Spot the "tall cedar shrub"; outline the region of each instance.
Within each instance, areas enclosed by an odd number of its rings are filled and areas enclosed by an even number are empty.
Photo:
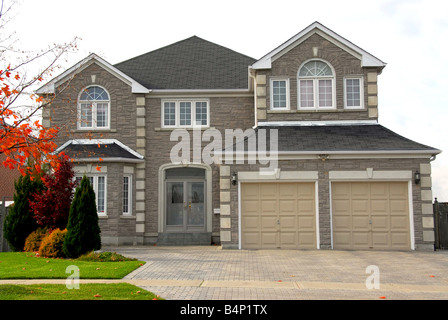
[[[33,213],[29,205],[29,199],[31,195],[38,192],[44,188],[40,177],[36,174],[27,174],[19,177],[19,178],[15,183],[15,193],[13,197],[14,203],[10,209],[9,213],[4,222],[4,236],[13,251],[22,251],[24,247],[25,241],[29,234],[38,228],[38,226],[33,216]]]
[[[81,181],[80,185],[76,189],[73,201],[70,209],[69,218],[67,226],[67,234],[66,234],[63,246],[63,251],[66,256],[70,258],[76,258],[84,254],[93,250],[99,250],[101,246],[100,230],[98,222],[98,217],[95,198],[95,194],[88,178],[84,176]]]
[[[72,163],[65,157],[61,157],[54,171],[46,173],[41,177],[45,188],[42,192],[34,194],[30,202],[30,207],[34,212],[34,216],[39,226],[47,227],[51,230],[58,229],[65,229],[67,225],[70,208],[73,197],[73,191],[76,185]]]

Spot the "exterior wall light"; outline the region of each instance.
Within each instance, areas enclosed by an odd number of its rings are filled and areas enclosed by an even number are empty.
[[[415,184],[419,184],[420,182],[420,172],[418,171],[416,171],[414,175],[414,178]]]
[[[232,185],[236,185],[237,179],[237,173],[233,172],[232,174],[232,178],[231,179]]]

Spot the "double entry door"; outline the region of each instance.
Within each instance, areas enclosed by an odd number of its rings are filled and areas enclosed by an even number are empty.
[[[206,222],[205,221],[205,180],[185,180],[183,181],[166,181],[166,231],[189,232],[194,232],[205,231]]]

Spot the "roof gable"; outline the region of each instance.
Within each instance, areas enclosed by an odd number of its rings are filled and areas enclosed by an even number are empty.
[[[60,84],[67,80],[70,77],[80,72],[85,69],[89,66],[95,63],[126,83],[130,86],[133,93],[148,93],[150,90],[129,76],[113,66],[103,59],[96,55],[97,54],[92,53],[84,59],[79,62],[64,72],[60,75],[54,78],[36,91],[37,94],[51,94],[55,93],[55,88]]]
[[[117,64],[115,67],[138,81],[148,88],[166,90],[172,89],[177,90],[191,90],[204,89],[208,90],[237,89],[249,89],[249,82],[248,67],[257,60],[195,36],[186,39]]]
[[[315,22],[309,26],[281,45],[264,56],[252,65],[252,69],[270,69],[274,61],[300,44],[314,34],[318,34],[361,60],[361,67],[372,67],[385,68],[386,63],[377,58],[326,27],[318,22]]]

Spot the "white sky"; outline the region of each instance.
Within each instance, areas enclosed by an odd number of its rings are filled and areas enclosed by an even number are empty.
[[[444,9],[445,0],[377,0],[371,1],[347,0],[316,0],[310,1],[288,0],[227,0],[223,1],[207,0],[165,0],[161,1],[143,0],[118,1],[114,0],[19,0],[15,18],[9,26],[20,40],[19,48],[37,50],[55,42],[67,42],[76,36],[81,38],[78,53],[70,56],[65,66],[69,67],[93,52],[114,64],[195,35],[255,58],[260,58],[317,20],[335,32],[382,60],[388,64],[379,78],[379,123],[406,137],[445,151],[432,163],[433,197],[438,197],[439,201],[448,201],[448,76],[448,64],[446,60],[448,32],[448,11]]]

